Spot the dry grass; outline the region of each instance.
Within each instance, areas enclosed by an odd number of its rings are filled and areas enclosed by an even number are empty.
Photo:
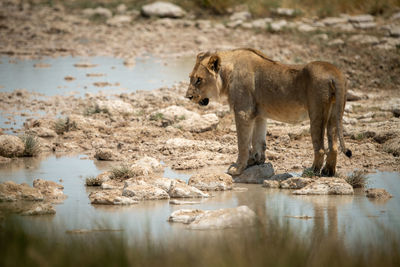
[[[353,188],[363,188],[367,185],[368,181],[368,178],[364,172],[359,170],[356,170],[350,175],[345,178],[346,182],[350,184]]]
[[[37,137],[33,135],[31,135],[27,134],[29,135],[24,135],[20,137],[24,144],[24,152],[23,156],[28,157],[36,156],[40,151],[40,143]]]
[[[134,176],[134,173],[132,169],[127,165],[119,165],[121,166],[113,167],[111,170],[111,174],[110,178],[113,179],[126,179],[130,178]]]
[[[55,123],[55,130],[57,134],[63,134],[66,132],[67,132],[76,128],[76,123],[70,121],[69,117],[65,117],[67,118],[62,118],[58,119]]]

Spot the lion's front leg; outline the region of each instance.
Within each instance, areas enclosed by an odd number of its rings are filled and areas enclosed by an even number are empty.
[[[255,120],[253,129],[252,138],[252,149],[251,149],[247,165],[249,166],[262,164],[265,162],[266,140],[266,119],[259,117],[258,116]]]
[[[250,112],[241,111],[239,112],[235,112],[235,119],[237,135],[238,147],[238,153],[239,151],[238,157],[236,163],[230,166],[228,170],[228,174],[235,176],[236,175],[240,175],[247,166],[248,161],[249,157],[249,148],[252,135],[253,126],[254,124],[254,120]]]

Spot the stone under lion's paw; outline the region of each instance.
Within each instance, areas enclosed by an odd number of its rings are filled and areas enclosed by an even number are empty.
[[[237,176],[241,174],[245,168],[243,167],[241,167],[236,164],[232,164],[228,169],[227,173],[232,176]]]

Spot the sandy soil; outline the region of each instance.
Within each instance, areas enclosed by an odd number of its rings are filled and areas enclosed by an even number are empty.
[[[345,116],[345,140],[354,155],[351,160],[340,154],[338,160],[338,172],[347,172],[355,169],[400,171],[400,119],[394,115],[394,110],[400,106],[400,57],[398,49],[387,49],[347,42],[338,46],[327,46],[328,41],[337,38],[347,39],[351,35],[364,32],[341,32],[336,29],[327,29],[329,40],[323,41],[313,37],[320,33],[299,32],[294,30],[273,33],[263,30],[231,28],[225,27],[221,18],[210,21],[181,19],[136,19],[132,23],[115,27],[102,22],[93,22],[79,13],[72,14],[59,7],[55,8],[46,7],[21,10],[12,5],[7,5],[0,10],[0,54],[23,58],[35,58],[69,56],[110,56],[124,58],[128,60],[147,53],[165,58],[196,54],[200,51],[241,47],[252,47],[260,49],[274,59],[289,63],[298,63],[321,59],[333,62],[345,72],[348,78],[350,89],[356,91],[361,99],[347,104]],[[122,162],[131,162],[145,155],[157,158],[175,169],[192,169],[230,164],[237,158],[236,134],[232,115],[226,105],[214,103],[206,107],[197,106],[183,98],[188,83],[183,82],[172,88],[162,88],[149,92],[124,93],[109,97],[88,94],[83,98],[64,96],[36,98],[34,94],[21,90],[10,93],[0,92],[0,109],[6,111],[18,106],[20,115],[26,110],[46,112],[47,116],[26,121],[23,131],[38,134],[43,151],[83,152],[93,157],[103,149],[110,149],[112,153],[111,160]],[[267,146],[267,157],[278,173],[290,171],[299,172],[312,164],[313,154],[311,139],[308,132],[308,122],[298,125],[291,125],[270,121],[268,125]],[[215,113],[219,120],[217,126],[203,132],[189,131],[182,129],[180,122],[189,118],[177,117],[168,121],[165,116],[157,115],[160,109],[174,105],[202,114]],[[69,130],[60,135],[56,133],[56,112],[69,118]],[[88,113],[88,106],[93,106],[103,102],[108,112]],[[129,109],[114,107],[108,102],[117,99],[120,107],[128,105]],[[378,30],[367,33],[383,38]]]

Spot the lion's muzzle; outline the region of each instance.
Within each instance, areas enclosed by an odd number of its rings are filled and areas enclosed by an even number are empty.
[[[204,106],[208,105],[209,101],[209,98],[205,98],[199,101],[199,105]]]

